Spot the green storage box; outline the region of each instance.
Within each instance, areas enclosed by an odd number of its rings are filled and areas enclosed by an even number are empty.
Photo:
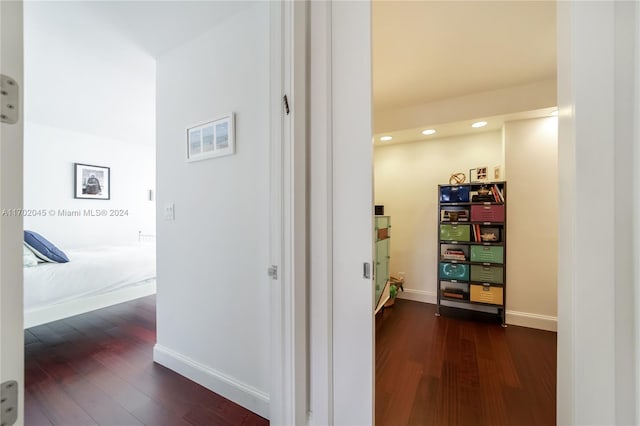
[[[455,280],[468,281],[469,277],[469,266],[466,264],[464,264],[441,262],[440,265],[440,279]]]
[[[493,263],[501,264],[504,263],[504,248],[500,246],[490,246],[474,245],[476,246],[471,246],[470,259],[472,262]]]
[[[471,281],[484,283],[488,283],[503,284],[504,271],[502,266],[493,266],[475,265],[471,265]]]
[[[440,239],[448,241],[470,241],[470,225],[460,225],[440,224]]]

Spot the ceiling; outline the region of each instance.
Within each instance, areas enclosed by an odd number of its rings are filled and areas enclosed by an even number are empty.
[[[454,97],[504,88],[552,78],[556,76],[556,1],[525,1],[521,0],[501,1],[414,1],[386,0],[373,2],[372,12],[373,26],[373,66],[374,110],[380,111],[426,103]]]
[[[107,23],[129,40],[152,56],[157,57],[170,50],[198,36],[241,10],[251,6],[252,2],[246,1],[93,1],[85,0],[81,2],[87,11],[92,14],[94,19]]]
[[[376,115],[399,108],[412,106],[554,78],[556,73],[555,24],[555,1],[500,1],[467,0],[431,1],[374,0],[372,4],[373,46],[373,78],[374,108]],[[251,5],[251,1],[98,1],[84,0],[75,2],[29,1],[32,10],[39,3],[42,17],[55,15],[67,20],[59,30],[69,32],[78,26],[83,36],[58,41],[58,46],[77,44],[95,45],[94,39],[102,37],[121,38],[155,58],[193,38]],[[439,125],[438,136],[469,130],[467,125],[452,126],[448,123],[424,123],[424,129]],[[393,142],[416,140],[414,128],[395,138]]]
[[[506,122],[518,120],[522,120],[547,117],[557,115],[557,108],[545,108],[534,110],[487,117],[479,117],[473,120],[468,120],[451,123],[432,124],[428,126],[382,133],[374,135],[374,146],[385,146],[403,143],[419,142],[466,134],[500,130]],[[479,121],[484,121],[487,123],[484,127],[476,128],[472,127],[472,124]],[[436,130],[434,134],[426,135],[421,133],[426,129]],[[390,140],[383,141],[379,139],[384,136],[393,138]]]

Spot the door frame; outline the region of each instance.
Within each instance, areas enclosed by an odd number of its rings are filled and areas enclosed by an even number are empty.
[[[638,167],[640,163],[640,124],[633,122],[633,114],[625,113],[625,108],[640,112],[640,79],[637,74],[640,64],[640,7],[621,2],[558,1],[558,35],[559,163],[559,229],[557,418],[559,424],[640,422],[640,370],[640,224],[640,188]],[[321,256],[310,259],[311,305],[311,347],[330,348],[334,343],[332,316],[332,296],[335,273],[329,256],[322,256],[323,247],[330,254],[335,243],[331,238],[333,209],[329,204],[329,214],[310,212],[315,235],[310,242],[312,253],[315,247]],[[332,383],[335,378],[330,351],[323,351],[319,361],[310,363],[312,424],[327,424],[326,419],[334,420]],[[617,271],[613,280],[608,275],[608,294],[602,295],[602,274],[592,274],[583,266],[594,264],[587,233],[577,231],[585,226],[612,222],[614,217],[622,221],[620,225],[605,228],[615,237],[598,238],[598,253],[606,253],[604,264],[600,258],[596,264],[609,271]],[[322,199],[330,188],[341,183],[332,172],[331,165],[335,152],[316,150],[309,180],[312,201],[316,195]],[[334,100],[330,91],[319,93],[309,86],[310,104],[311,140],[323,133],[312,127],[315,122],[331,126],[330,113],[326,109]],[[332,23],[330,15],[324,24],[314,26],[312,13],[310,46],[321,45],[331,39]],[[604,208],[588,209],[594,193],[605,194],[609,203]],[[328,77],[329,86],[334,73],[349,73],[343,63],[329,53],[327,60],[336,62]],[[593,188],[593,170],[598,170],[598,181]],[[328,289],[317,292],[313,287],[326,284]],[[369,31],[356,25],[352,31]],[[315,49],[311,50],[312,73]],[[625,93],[633,93],[633,99],[625,98]],[[313,84],[327,85],[322,79]],[[585,287],[599,291],[583,291]]]
[[[307,365],[307,223],[306,202],[307,144],[306,133],[307,119],[306,66],[307,42],[306,29],[307,3],[278,0],[270,3],[270,120],[271,124],[270,149],[270,249],[271,265],[278,267],[277,276],[272,282],[270,311],[271,315],[271,365],[270,420],[272,424],[282,425],[305,424],[307,417],[308,384]]]
[[[363,161],[350,168],[360,171],[365,167],[372,173],[372,147],[370,71],[370,4],[362,2],[327,1],[310,3],[308,30],[310,39],[308,80],[309,106],[309,231],[309,304],[310,331],[309,348],[310,413],[308,425],[373,424],[374,412],[373,281],[363,277],[363,262],[373,262],[373,204],[372,177],[361,187],[356,187],[364,176],[354,176],[347,172],[352,161]],[[351,327],[356,323],[362,326],[360,335],[355,335],[353,342],[368,342],[353,348],[349,339],[353,332]],[[356,251],[352,253],[344,248],[345,238],[359,239]],[[357,299],[350,307],[349,295],[366,295],[369,300]],[[368,199],[368,214],[361,215],[363,199]],[[354,209],[346,205],[353,194]],[[355,219],[354,214],[362,216],[360,220]],[[363,311],[363,302],[368,307]]]
[[[2,32],[0,54],[0,72],[16,80],[19,90],[19,121],[14,124],[0,124],[0,208],[4,211],[0,216],[0,331],[2,345],[0,349],[0,382],[16,380],[18,384],[18,415],[17,424],[22,424],[24,417],[24,343],[23,320],[23,267],[22,263],[23,221],[20,212],[23,207],[23,134],[24,112],[23,43],[22,30],[23,4],[21,0],[9,2],[3,1],[0,5],[0,16]]]

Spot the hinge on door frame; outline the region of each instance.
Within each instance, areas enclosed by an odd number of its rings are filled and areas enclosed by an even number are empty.
[[[271,265],[268,269],[268,276],[272,278],[273,280],[277,280],[278,278],[278,269],[277,265]]]
[[[0,424],[3,426],[9,426],[16,423],[18,414],[18,383],[14,380],[3,382],[0,386]]]
[[[291,114],[290,113],[290,111],[288,99],[287,95],[285,94],[283,97],[284,106],[286,114],[287,115]]]
[[[17,83],[14,79],[3,74],[0,74],[0,122],[10,124],[16,124],[19,119],[19,88]]]

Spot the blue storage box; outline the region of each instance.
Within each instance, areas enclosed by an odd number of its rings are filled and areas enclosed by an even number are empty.
[[[465,203],[469,202],[470,196],[470,186],[440,186],[440,202],[449,202],[453,203],[458,202]]]

